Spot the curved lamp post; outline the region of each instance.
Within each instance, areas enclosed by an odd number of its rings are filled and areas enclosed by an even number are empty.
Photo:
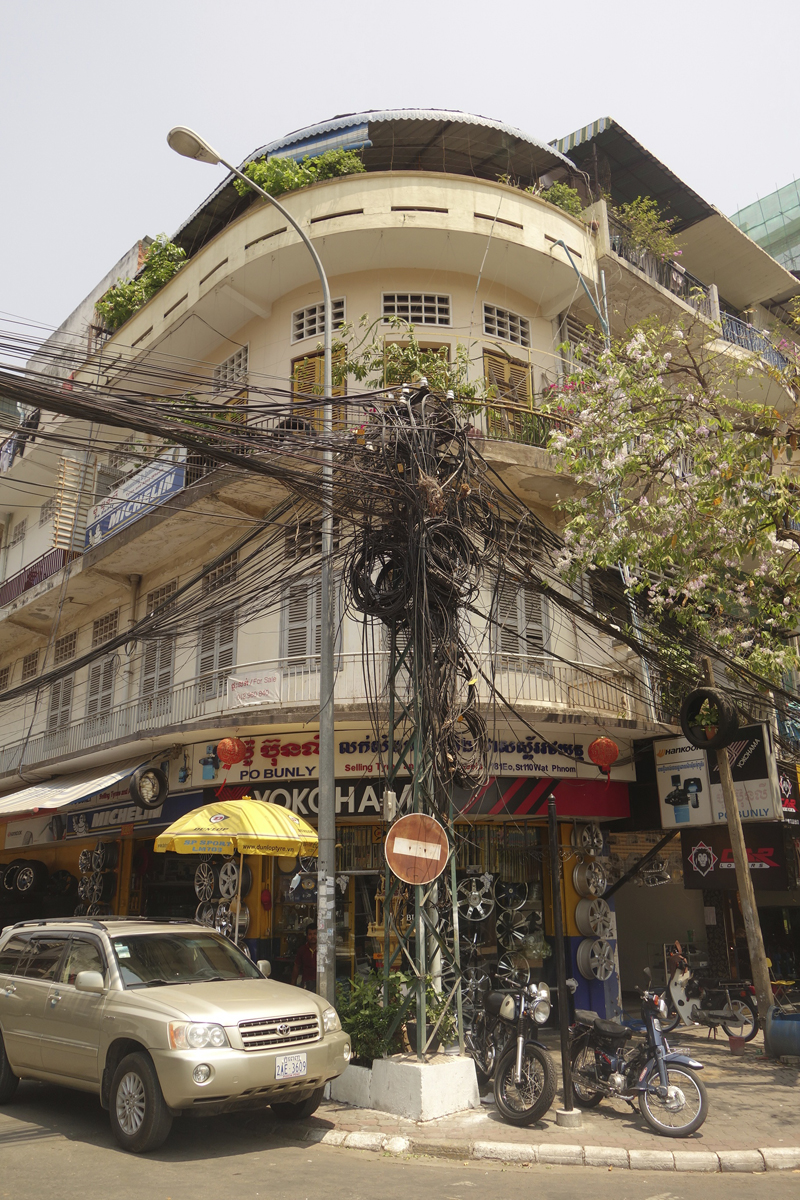
[[[318,908],[317,991],[333,1004],[335,996],[335,835],[334,718],[334,630],[333,591],[330,574],[333,534],[333,457],[330,448],[323,451],[323,489],[320,670],[320,710]],[[202,137],[188,127],[178,126],[169,131],[167,138],[170,148],[182,156],[213,165],[222,165],[251,189],[276,208],[296,232],[311,255],[321,283],[324,303],[324,350],[323,433],[328,436],[332,431],[332,312],[329,283],[320,258],[310,239],[299,224],[279,202],[216,152]]]

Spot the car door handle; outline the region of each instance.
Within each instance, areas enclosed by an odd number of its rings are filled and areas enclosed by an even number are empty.
[[[15,985],[8,985],[5,989],[5,994],[8,996],[15,994],[17,990]]]
[[[50,1003],[51,1007],[55,1007],[62,998],[61,993],[55,993],[50,999]]]

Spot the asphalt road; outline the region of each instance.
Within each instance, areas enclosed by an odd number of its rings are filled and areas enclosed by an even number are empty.
[[[46,1085],[22,1083],[12,1104],[0,1109],[0,1200],[95,1200],[254,1200],[428,1200],[470,1200],[488,1191],[501,1200],[571,1200],[589,1192],[595,1200],[759,1200],[796,1200],[800,1172],[747,1175],[697,1175],[571,1167],[517,1166],[388,1156],[319,1145],[308,1145],[263,1135],[264,1118],[258,1114],[176,1122],[169,1140],[160,1151],[146,1157],[129,1155],[118,1148],[111,1135],[107,1116],[94,1098]]]

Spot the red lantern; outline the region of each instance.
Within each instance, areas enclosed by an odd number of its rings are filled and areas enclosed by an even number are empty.
[[[220,741],[216,749],[216,753],[221,763],[227,770],[233,765],[242,761],[246,757],[247,749],[243,741],[237,737],[232,738],[225,738]]]
[[[610,784],[610,769],[619,756],[619,748],[613,740],[607,737],[601,737],[594,740],[588,747],[588,756],[599,768],[607,774],[607,788]]]

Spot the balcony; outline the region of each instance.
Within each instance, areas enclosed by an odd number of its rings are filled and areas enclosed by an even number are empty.
[[[63,568],[68,563],[81,556],[82,552],[57,548],[49,551],[6,580],[0,587],[0,608],[8,604],[26,591],[34,587]]]
[[[652,280],[710,320],[715,320],[717,316],[711,293],[711,289],[671,259],[661,259],[650,251],[638,246],[631,238],[628,228],[608,214],[609,241],[612,251],[646,275]]]
[[[780,353],[766,336],[740,319],[726,312],[721,312],[722,334],[725,340],[759,356],[763,361],[782,371],[788,364],[788,360]]]
[[[266,671],[278,677],[276,697],[268,703],[251,707],[233,706],[226,678],[203,676],[176,685],[168,691],[112,708],[107,713],[80,719],[53,730],[32,731],[32,736],[8,742],[0,752],[0,776],[17,771],[21,765],[30,767],[107,747],[115,743],[164,738],[164,744],[174,741],[184,725],[187,741],[193,729],[222,730],[258,713],[262,724],[286,719],[286,711],[307,708],[303,720],[312,720],[319,707],[319,659],[283,659],[238,665],[236,673]],[[478,697],[483,704],[489,701],[491,689],[484,676],[494,680],[495,690],[514,704],[554,714],[580,713],[592,721],[647,721],[647,707],[643,685],[634,673],[612,668],[567,663],[546,657],[527,658],[505,655],[486,656],[479,661]],[[359,654],[339,655],[336,682],[337,706],[366,708],[363,656]],[[385,689],[389,654],[382,653],[373,657],[379,692]],[[46,704],[40,708],[39,723],[46,724]]]

